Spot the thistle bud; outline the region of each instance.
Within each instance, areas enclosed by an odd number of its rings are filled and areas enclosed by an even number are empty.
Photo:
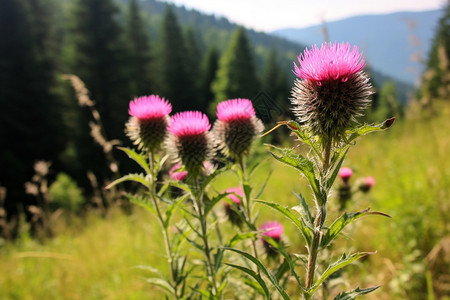
[[[372,176],[368,176],[368,177],[362,179],[360,182],[358,187],[359,189],[360,190],[365,193],[369,192],[374,185],[375,185],[375,180]]]
[[[237,210],[241,211],[242,213],[242,209],[241,202],[244,197],[244,193],[242,187],[237,187],[233,188],[230,188],[225,191],[230,194],[227,195],[227,199],[224,203],[224,206],[225,212],[228,217],[229,221],[234,225],[241,227],[242,225],[242,220]]]
[[[166,100],[156,95],[138,97],[129,103],[129,113],[131,117],[127,123],[125,132],[132,142],[140,149],[144,148],[150,151],[153,151],[159,149],[167,134],[167,128],[169,120],[169,115],[172,109],[171,104]]]

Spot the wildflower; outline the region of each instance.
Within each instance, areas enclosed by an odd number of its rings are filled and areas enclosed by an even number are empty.
[[[173,180],[178,181],[183,181],[187,176],[188,172],[182,169],[181,163],[176,163],[169,171],[169,175]]]
[[[225,191],[229,193],[226,197],[232,202],[230,206],[230,202],[226,201],[224,203],[225,212],[228,217],[228,218],[233,225],[236,225],[240,227],[242,226],[242,220],[240,215],[239,212],[242,212],[241,202],[244,197],[244,193],[242,187],[233,187],[235,188],[230,188]]]
[[[126,133],[127,135],[139,149],[146,148],[150,151],[158,149],[164,140],[167,134],[167,128],[169,121],[169,115],[172,109],[171,104],[166,100],[156,95],[149,95],[136,98],[129,103],[129,110],[130,118],[126,125]]]
[[[339,173],[339,177],[341,178],[344,183],[348,183],[349,180],[352,175],[352,171],[351,169],[347,167],[344,167],[340,169]]]
[[[370,103],[369,97],[372,93],[368,77],[362,70],[365,65],[359,50],[355,45],[352,50],[349,43],[323,43],[320,50],[316,45],[298,56],[299,66],[295,64],[294,72],[301,80],[297,79],[291,93],[292,95],[291,101],[294,106],[293,111],[301,123],[305,124],[311,133],[329,142],[339,143],[345,135],[345,131],[357,125],[356,118],[360,116]]]
[[[368,176],[362,180],[361,181],[358,187],[362,192],[366,193],[370,191],[371,189],[375,184],[375,180],[372,176]]]
[[[281,240],[281,236],[284,230],[283,226],[280,222],[273,221],[264,223],[260,226],[260,230],[263,230],[262,237],[263,244],[267,254],[270,257],[275,257],[278,253],[277,249],[264,238],[264,237],[268,237],[272,239],[274,241],[280,246],[282,246]]]
[[[178,113],[173,116],[167,129],[170,134],[169,138],[166,141],[167,150],[171,155],[175,162],[181,162],[185,167],[188,173],[195,176],[200,174],[203,167],[204,162],[210,158],[212,151],[212,143],[209,131],[211,126],[207,117],[207,116],[197,111],[187,111],[185,112]]]
[[[255,111],[251,101],[247,99],[233,99],[221,102],[217,106],[217,110],[216,114],[218,119],[216,121],[213,128],[214,137],[218,148],[221,153],[229,157],[238,158],[249,151],[251,144],[256,137],[258,135],[263,131],[264,127],[261,121],[255,115]]]

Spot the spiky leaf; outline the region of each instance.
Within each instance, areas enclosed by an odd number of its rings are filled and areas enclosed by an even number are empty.
[[[372,292],[379,288],[381,286],[376,286],[374,287],[363,289],[358,288],[354,290],[341,293],[337,295],[334,299],[335,300],[352,300],[356,298],[358,296]]]
[[[268,288],[262,277],[259,274],[252,270],[248,268],[234,264],[224,263],[229,266],[237,269],[240,270],[249,275],[257,281],[267,299],[271,299],[270,293]],[[257,288],[256,290],[259,292],[259,291]]]
[[[118,147],[116,148],[127,154],[127,156],[133,160],[137,163],[145,170],[146,174],[151,174],[150,168],[148,162],[147,163],[147,158],[143,155],[136,152],[132,149],[123,147]]]

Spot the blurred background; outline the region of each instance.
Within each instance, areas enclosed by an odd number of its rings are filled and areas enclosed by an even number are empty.
[[[139,95],[158,94],[172,102],[173,111],[200,110],[208,114],[213,123],[216,103],[231,98],[250,98],[268,130],[278,121],[291,118],[289,96],[294,79],[293,64],[304,48],[327,41],[348,42],[359,47],[365,57],[366,69],[376,93],[371,107],[361,122],[380,122],[389,117],[396,116],[395,126],[388,132],[364,138],[350,151],[346,164],[354,170],[356,177],[373,176],[377,183],[370,192],[354,199],[348,210],[371,207],[394,217],[390,219],[364,219],[352,233],[351,245],[361,251],[379,251],[374,257],[349,271],[347,277],[362,279],[361,286],[379,283],[384,287],[372,299],[450,299],[450,227],[448,220],[450,201],[450,43],[450,1],[428,1],[319,1],[221,1],[181,0],[173,1],[139,0],[0,0],[0,299],[153,299],[159,293],[139,279],[140,274],[131,267],[142,264],[157,265],[161,243],[148,237],[158,235],[152,219],[121,196],[123,187],[107,192],[102,187],[121,174],[138,171],[115,146],[131,146],[124,133],[129,101]],[[287,132],[278,131],[255,146],[254,159],[266,159],[265,168],[273,170],[274,174],[261,198],[279,201],[291,206],[296,204],[292,191],[307,191],[306,183],[294,171],[290,172],[268,159],[263,142],[291,145]],[[293,250],[305,252],[293,229],[287,231]],[[217,191],[232,186],[235,179],[224,176],[214,184]],[[261,216],[270,216],[272,212],[261,209]]]

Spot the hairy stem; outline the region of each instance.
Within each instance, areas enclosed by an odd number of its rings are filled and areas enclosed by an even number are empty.
[[[169,268],[171,276],[171,284],[175,291],[174,295],[175,299],[179,299],[177,288],[176,280],[175,275],[176,277],[176,271],[173,264],[174,262],[174,257],[172,251],[168,232],[166,227],[164,223],[164,219],[160,209],[158,203],[156,196],[156,181],[157,173],[155,170],[155,155],[151,151],[149,161],[150,159],[150,167],[152,178],[150,190],[151,200],[155,209],[159,223],[161,227],[162,232],[164,241],[166,254],[168,261]]]

